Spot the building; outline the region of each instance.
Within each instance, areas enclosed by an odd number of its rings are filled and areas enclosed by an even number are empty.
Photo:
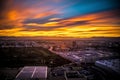
[[[107,70],[111,70],[116,72],[120,74],[120,59],[110,59],[106,60],[100,60],[95,62],[95,65],[102,68]]]
[[[77,71],[66,71],[65,74],[65,79],[68,80],[87,80],[87,77],[83,74],[81,74]]]
[[[46,80],[47,78],[47,67],[45,66],[26,66],[22,68],[22,69],[17,75],[15,79],[16,80]]]

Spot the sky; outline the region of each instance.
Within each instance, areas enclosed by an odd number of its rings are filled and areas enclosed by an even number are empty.
[[[120,10],[118,0],[0,0],[0,36],[17,36],[15,37],[24,36],[38,36],[57,37],[74,37],[78,38],[99,37],[120,37],[120,19],[119,21],[120,15]]]

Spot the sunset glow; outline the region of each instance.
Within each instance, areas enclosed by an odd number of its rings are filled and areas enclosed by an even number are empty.
[[[64,37],[75,37],[79,38],[92,37],[120,37],[120,26],[118,6],[116,3],[113,3],[111,2],[115,0],[99,0],[101,1],[93,0],[75,0],[77,1],[71,0],[1,0],[0,6],[1,4],[2,8],[0,10],[2,11],[0,14],[0,36],[39,36]],[[99,5],[103,4],[102,5],[102,6]]]

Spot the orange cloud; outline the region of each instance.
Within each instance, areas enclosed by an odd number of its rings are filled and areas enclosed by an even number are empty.
[[[36,14],[34,17],[35,18],[42,18],[52,15],[59,14],[59,12],[55,10],[50,10],[52,11],[48,11]]]
[[[113,16],[116,14],[111,14],[115,11],[109,11],[97,13],[82,15],[83,16],[78,16],[70,18],[64,19],[56,17],[52,17],[48,18],[49,19],[42,23],[37,22],[31,23],[22,23],[27,19],[42,19],[46,17],[58,14],[62,14],[61,13],[58,8],[58,10],[49,10],[50,6],[45,6],[47,7],[39,7],[35,9],[36,8],[27,8],[23,10],[22,11],[20,7],[15,8],[11,8],[6,14],[5,17],[7,17],[7,18],[0,20],[0,36],[52,36],[69,37],[90,37],[97,36],[114,37],[119,37],[120,35],[120,25],[115,23],[119,23],[119,20]],[[49,29],[46,31],[41,29],[44,28]],[[28,26],[28,28],[25,28],[25,26]],[[7,29],[6,27],[7,25],[8,27]],[[12,27],[13,28],[8,28],[10,27]],[[33,28],[30,27],[32,26]],[[40,28],[41,27],[43,28]],[[2,29],[3,28],[5,29]],[[31,30],[28,30],[29,29]]]

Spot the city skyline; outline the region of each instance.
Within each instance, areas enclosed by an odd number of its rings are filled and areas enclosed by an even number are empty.
[[[27,36],[31,37],[38,36],[57,37],[72,37],[79,38],[98,37],[120,37],[120,32],[119,9],[119,5],[117,2],[117,0],[102,0],[98,1],[94,0],[75,0],[77,1],[71,0],[1,0],[0,5],[1,6],[0,11],[1,9],[0,16],[0,36],[14,36],[18,37],[23,36]]]

